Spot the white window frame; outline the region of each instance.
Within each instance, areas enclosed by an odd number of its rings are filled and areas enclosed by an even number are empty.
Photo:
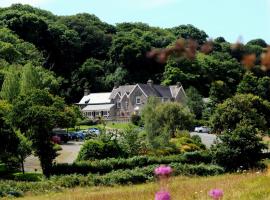
[[[139,105],[143,102],[141,102],[141,97],[140,96],[136,96],[135,101],[136,99],[136,104]]]

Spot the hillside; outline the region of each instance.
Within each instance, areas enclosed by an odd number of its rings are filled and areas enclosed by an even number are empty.
[[[213,39],[213,50],[209,55],[199,54],[193,59],[176,58],[172,55],[166,63],[156,59],[147,57],[147,53],[153,48],[162,49],[173,45],[178,38],[192,39],[198,42],[198,50],[208,39],[207,33],[191,25],[180,25],[176,27],[165,29],[157,27],[152,27],[143,23],[122,23],[115,26],[102,21],[94,15],[83,13],[70,16],[57,16],[50,12],[25,5],[15,4],[9,8],[0,8],[0,88],[3,82],[6,70],[11,68],[20,71],[23,66],[30,63],[36,67],[41,66],[48,70],[41,79],[54,83],[48,86],[52,93],[65,97],[67,103],[73,103],[78,101],[83,93],[84,87],[90,88],[91,92],[104,91],[110,91],[114,85],[139,82],[144,83],[150,78],[156,83],[171,84],[180,81],[186,88],[193,86],[204,96],[208,98],[211,84],[219,80],[224,82],[228,88],[229,96],[235,93],[237,84],[242,80],[245,70],[241,63],[244,54],[255,54],[259,56],[267,45],[261,38],[250,41],[245,45],[239,45],[231,49],[231,44],[222,37]],[[265,76],[269,74],[260,70],[258,66],[253,70],[256,76]],[[261,63],[256,59],[256,65]]]

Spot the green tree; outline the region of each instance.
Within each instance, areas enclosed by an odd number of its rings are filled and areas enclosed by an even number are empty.
[[[202,116],[202,112],[204,108],[204,105],[203,98],[200,94],[196,88],[192,87],[191,87],[186,90],[187,100],[187,104],[192,113],[195,114],[196,118],[196,119],[200,119]]]
[[[266,48],[267,47],[267,43],[262,39],[252,39],[254,40],[249,40],[251,41],[247,42],[247,45],[257,45],[261,47]]]
[[[32,151],[32,145],[31,141],[27,139],[24,135],[18,132],[17,135],[17,136],[19,140],[18,149],[17,147],[16,156],[17,156],[19,161],[21,165],[21,169],[24,175],[25,172],[24,167],[24,162],[27,157],[31,155]]]
[[[12,106],[6,101],[4,101],[0,100],[0,139],[1,137],[0,144],[0,160],[1,162],[6,164],[7,166],[12,168],[17,167],[16,165],[17,161],[16,156],[19,140],[16,134],[7,120],[7,114],[11,112]]]
[[[213,82],[210,89],[209,96],[211,100],[214,104],[218,104],[223,102],[223,101],[231,96],[231,92],[227,85],[222,81],[218,80],[218,81]]]
[[[26,94],[28,90],[29,91],[36,89],[40,89],[41,87],[41,78],[37,70],[30,64],[28,64],[23,67],[21,81],[21,88],[20,92],[23,94]]]
[[[2,86],[1,93],[1,98],[8,101],[9,102],[13,102],[18,96],[20,92],[20,84],[18,72],[14,69],[10,69],[10,70],[6,72],[4,81]]]
[[[267,147],[263,143],[260,134],[257,129],[249,124],[249,122],[242,121],[241,123],[237,125],[236,129],[232,131],[225,131],[222,135],[218,136],[218,141],[217,145],[213,146],[211,150],[213,154],[214,159],[216,163],[224,167],[228,171],[235,171],[238,169],[249,169],[257,166],[258,162],[262,160],[263,150]]]
[[[175,36],[179,38],[190,39],[196,40],[199,44],[203,44],[206,40],[208,36],[204,31],[200,30],[192,25],[188,24],[189,25],[182,25],[169,29]]]
[[[255,128],[263,131],[267,130],[270,124],[269,116],[270,112],[270,104],[269,102],[251,94],[236,94],[236,95],[224,101],[223,103],[218,105],[214,113],[211,117],[211,123],[214,131],[218,133],[230,130],[234,130],[237,126],[239,124],[243,122],[248,123]]]
[[[155,98],[149,98],[148,102],[142,112],[142,118],[145,126],[145,130],[147,134],[149,144],[150,144],[153,149],[157,148],[161,148],[169,145],[169,140],[176,135],[175,134],[176,130],[189,130],[193,124],[194,116],[190,113],[189,109],[185,107],[178,103],[167,102],[162,104],[158,102]]]
[[[66,115],[66,107],[64,103],[63,99],[54,96],[50,94],[45,90],[34,90],[24,95],[20,95],[14,102],[14,105],[11,113],[10,114],[10,118],[12,122],[14,127],[18,128],[23,134],[28,136],[32,143],[32,146],[35,153],[39,158],[43,172],[46,176],[50,176],[50,171],[53,161],[57,155],[55,150],[54,145],[51,141],[52,133],[52,129],[56,127],[66,127],[70,126],[70,121],[75,121],[69,116],[71,115]]]

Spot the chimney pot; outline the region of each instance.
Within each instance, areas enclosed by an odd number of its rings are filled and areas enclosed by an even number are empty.
[[[182,86],[183,85],[179,82],[176,83],[176,84],[178,88]]]
[[[85,88],[84,91],[84,96],[86,96],[90,94],[90,90],[87,88]]]
[[[147,82],[148,85],[152,87],[153,86],[153,82],[150,78]]]

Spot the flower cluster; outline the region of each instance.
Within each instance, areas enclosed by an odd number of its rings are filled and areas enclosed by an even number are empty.
[[[155,200],[171,200],[170,193],[165,191],[160,191],[156,193],[155,196]]]
[[[220,189],[213,189],[209,191],[209,196],[214,200],[221,200],[221,199],[223,196],[223,191]]]
[[[169,166],[159,166],[161,167],[157,167],[154,172],[155,172],[155,175],[160,176],[169,176],[172,172],[172,168]]]

